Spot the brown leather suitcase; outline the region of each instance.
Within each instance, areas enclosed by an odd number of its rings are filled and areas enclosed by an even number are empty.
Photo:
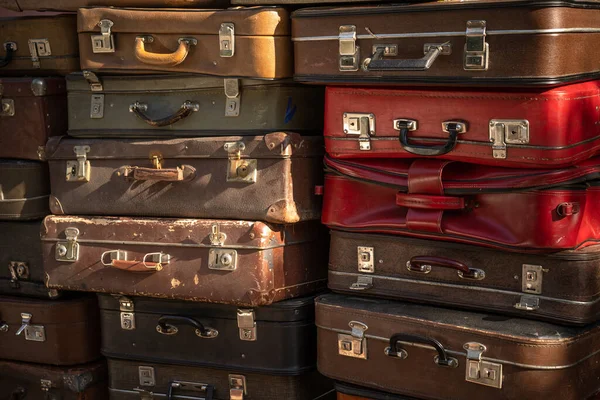
[[[450,0],[424,3],[351,7],[307,8],[292,13],[292,34],[295,50],[295,78],[300,81],[314,83],[387,84],[437,84],[482,86],[499,85],[517,86],[536,85],[548,86],[596,78],[600,73],[600,53],[590,51],[600,39],[600,3],[595,1],[566,0],[558,1],[489,0],[475,1]]]
[[[77,11],[80,7],[97,6],[113,6],[117,5],[121,7],[164,7],[191,8],[208,7],[221,8],[229,6],[229,1],[225,0],[0,0],[0,8],[5,8],[16,11],[34,10],[39,11],[44,11],[48,10],[57,11]]]
[[[321,197],[315,193],[315,186],[322,185],[322,137],[307,137],[292,133],[277,132],[261,136],[209,137],[155,141],[118,139],[82,139],[54,138],[48,143],[46,151],[49,163],[52,192],[50,206],[53,214],[88,215],[109,215],[179,217],[258,220],[276,223],[294,223],[300,221],[320,219]]]
[[[79,70],[79,62],[76,19],[76,15],[54,15],[46,16],[39,14],[41,16],[0,18],[0,75],[30,75],[37,76],[64,75]]]
[[[0,78],[0,133],[0,157],[36,160],[43,159],[43,149],[49,136],[66,134],[67,125],[67,108],[66,86],[64,78]]]
[[[107,381],[107,369],[105,360],[69,367],[60,367],[36,364],[0,360],[0,400],[108,400]]]
[[[600,323],[579,328],[567,327],[536,321],[479,313],[472,313],[414,304],[330,294],[318,297],[316,304],[316,322],[318,329],[318,367],[320,372],[331,378],[379,390],[383,388],[392,393],[431,400],[510,399],[546,399],[579,400],[588,398],[600,388],[596,366],[600,361]]]
[[[0,359],[65,366],[86,363],[99,358],[99,325],[97,305],[97,300],[93,296],[51,301],[30,299],[21,297],[0,296]]]
[[[47,164],[40,162],[21,160],[0,159],[0,220],[28,220],[41,218],[49,214],[48,201],[50,191]]]
[[[328,244],[317,221],[286,225],[271,225],[260,222],[233,220],[153,219],[119,217],[101,217],[47,216],[42,231],[44,265],[48,287],[58,289],[99,292],[220,303],[254,307],[316,292],[326,286],[326,253]]]
[[[159,9],[101,8],[81,8],[78,12],[78,28],[80,44],[81,66],[83,70],[120,72],[125,73],[152,71],[189,72],[208,75],[270,79],[290,77],[292,73],[292,52],[289,16],[285,9],[273,7],[232,8],[224,10]]]

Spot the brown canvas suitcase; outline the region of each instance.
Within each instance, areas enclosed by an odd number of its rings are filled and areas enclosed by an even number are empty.
[[[37,364],[15,362],[0,360],[0,400],[108,400],[107,383],[107,370],[105,360],[71,367],[60,367]]]
[[[80,7],[97,6],[113,6],[117,5],[123,7],[167,7],[188,8],[209,7],[221,8],[229,6],[229,1],[225,0],[0,0],[0,8],[5,8],[16,11],[32,10],[43,11],[49,10],[56,11],[77,11]]]
[[[600,40],[600,2],[575,0],[551,1],[496,0],[468,1],[451,0],[425,3],[353,7],[307,8],[292,13],[292,34],[295,51],[295,77],[298,81],[315,83],[388,84],[436,84],[485,86],[496,85],[520,86],[529,85],[554,85],[596,78],[600,73],[600,53],[588,51]]]
[[[89,215],[181,217],[258,220],[276,223],[292,223],[320,218],[321,197],[315,193],[315,186],[322,185],[322,138],[302,136],[293,133],[277,132],[261,136],[209,137],[155,141],[118,139],[83,139],[53,138],[48,144],[46,150],[49,163],[52,192],[50,206],[53,214]]]
[[[326,250],[328,244],[317,221],[288,225],[271,225],[260,222],[233,220],[155,219],[117,217],[95,217],[50,216],[45,219],[42,234],[44,264],[48,287],[58,289],[99,292],[230,304],[244,306],[261,306],[285,299],[309,294],[326,287]]]
[[[353,294],[423,302],[452,307],[510,314],[524,318],[541,319],[563,324],[587,324],[600,320],[600,246],[592,246],[575,251],[564,251],[547,254],[512,253],[475,246],[439,241],[345,232],[334,230],[331,234],[331,244],[328,285],[333,291]]]
[[[318,329],[318,369],[326,376],[353,384],[413,397],[434,400],[503,399],[545,399],[582,400],[597,392],[600,386],[596,367],[600,361],[600,324],[595,324],[580,328],[565,327],[544,322],[459,311],[414,304],[330,294],[319,297],[316,302],[316,322]]]
[[[50,191],[48,170],[46,163],[32,161],[0,159],[0,220],[25,220],[38,219],[43,217],[49,213],[48,206],[48,200]]]
[[[66,85],[63,78],[0,78],[0,133],[0,157],[38,160],[43,157],[43,149],[49,136],[66,134],[67,125],[67,110]]]
[[[14,18],[0,18],[0,75],[32,75],[36,76],[63,75],[79,70],[79,62],[76,19],[76,15],[53,15],[49,16],[41,16]]]
[[[101,8],[81,8],[78,12],[78,28],[80,44],[81,66],[83,70],[120,72],[125,73],[152,71],[189,72],[208,75],[270,79],[291,77],[293,52],[291,45],[289,15],[285,9],[273,7],[250,7],[221,10]]]
[[[92,361],[99,357],[99,325],[96,297],[84,297],[52,301],[31,299],[19,297],[0,296],[0,359],[57,365],[71,365],[80,364]]]

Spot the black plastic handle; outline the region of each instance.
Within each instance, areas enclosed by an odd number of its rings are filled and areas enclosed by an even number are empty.
[[[203,400],[213,400],[214,386],[191,382],[175,381],[169,382],[166,400],[173,400],[174,390],[179,389],[186,390],[194,392],[198,392],[202,393]]]
[[[432,46],[422,58],[418,59],[383,59],[384,53],[384,48],[378,48],[372,56],[370,61],[364,67],[369,71],[425,71],[429,69],[438,56],[442,54],[443,44]]]
[[[199,105],[188,100],[184,102],[178,111],[171,115],[160,119],[153,119],[144,112],[147,107],[146,105],[138,102],[136,102],[130,105],[129,111],[145,122],[149,125],[155,127],[160,127],[169,126],[189,116],[193,113],[199,110]]]
[[[5,43],[4,46],[6,53],[5,57],[1,58],[0,61],[0,68],[6,67],[12,60],[14,51],[12,44],[8,43]]]
[[[416,335],[400,333],[394,335],[390,338],[388,356],[394,357],[398,357],[399,350],[397,346],[399,341],[418,343],[433,346],[438,353],[438,357],[436,361],[438,365],[443,366],[456,367],[457,365],[456,359],[449,357],[448,356],[445,349],[441,343],[435,339]]]
[[[188,325],[193,327],[197,329],[204,334],[208,331],[203,324],[191,318],[183,316],[161,316],[158,321],[158,325],[164,330],[168,330],[168,325]]]
[[[444,145],[438,146],[431,146],[411,145],[408,140],[409,128],[407,124],[398,123],[398,127],[400,131],[399,138],[400,144],[407,152],[422,156],[437,156],[446,154],[453,150],[456,146],[459,132],[455,123],[448,124],[448,131],[449,135],[448,140]]]

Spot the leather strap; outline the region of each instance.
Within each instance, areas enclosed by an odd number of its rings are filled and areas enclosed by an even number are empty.
[[[415,208],[433,210],[457,210],[464,209],[465,205],[464,199],[459,197],[439,196],[425,195],[413,194],[397,193],[396,198],[396,205],[408,208]]]

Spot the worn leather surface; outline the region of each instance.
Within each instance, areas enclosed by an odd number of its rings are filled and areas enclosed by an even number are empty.
[[[326,158],[325,194],[322,221],[331,228],[346,230],[436,239],[494,247],[509,251],[547,253],[596,245],[600,238],[596,209],[600,200],[600,188],[595,182],[600,171],[599,159],[590,159],[576,166],[559,169],[541,170],[511,169],[481,166],[433,159],[417,160],[368,159],[349,161]],[[397,193],[439,195],[441,188],[445,196],[463,198],[466,206],[461,210],[442,210],[432,204],[428,209],[397,206],[396,200]],[[562,213],[562,204],[578,206],[580,211],[567,215]],[[422,168],[424,163],[430,164],[431,169]],[[438,169],[432,168],[437,163]]]
[[[0,159],[0,220],[25,220],[38,219],[43,217],[49,213],[48,200],[50,191],[47,164],[33,161]]]
[[[290,77],[292,73],[292,51],[289,33],[290,28],[288,12],[281,8],[254,7],[222,10],[181,10],[174,9],[163,11],[148,9],[85,8],[78,10],[78,27],[82,69],[136,73],[142,71],[190,72],[211,75],[272,79]],[[173,67],[145,64],[135,57],[135,38],[141,34],[153,36],[154,41],[146,46],[146,51],[165,54],[175,52],[179,45],[178,39],[184,37],[197,38],[198,44],[192,47],[185,61]],[[103,19],[110,19],[114,24],[112,28],[116,49],[114,53],[92,53],[91,35],[100,33],[97,23]],[[235,24],[235,49],[233,57],[220,57],[218,34],[221,24],[226,22]]]
[[[335,388],[337,392],[337,400],[418,400],[412,397],[401,396],[380,391],[371,390],[360,386],[351,385],[340,382],[335,382]]]
[[[596,352],[600,343],[600,330],[598,325],[574,329],[546,323],[480,313],[470,313],[406,303],[368,299],[330,294],[317,298],[316,313],[318,332],[318,367],[320,372],[332,378],[378,390],[419,398],[447,400],[450,387],[453,399],[487,399],[546,398],[572,400],[584,399],[598,391],[599,386],[594,366],[600,357]],[[482,357],[502,364],[503,383],[501,390],[465,381],[466,360],[463,345],[470,342],[480,343],[486,347]],[[450,355],[458,360],[458,368],[441,367],[433,361],[437,352],[431,347],[418,347],[402,342],[399,346],[409,354],[405,360],[387,356],[383,352],[389,344],[389,338],[396,333],[410,334],[438,340],[447,350],[460,353]],[[356,321],[367,325],[366,336],[367,360],[338,355],[338,333],[329,329],[336,329],[350,334],[350,321]],[[563,366],[558,369],[533,369],[532,366]],[[523,364],[518,367],[508,362]],[[437,384],[432,385],[432,376]]]
[[[311,41],[295,41],[295,76],[297,80],[313,82],[373,83],[430,84],[506,85],[519,86],[526,84],[541,85],[558,84],[565,81],[583,80],[599,75],[600,54],[587,51],[600,38],[600,33],[582,33],[487,35],[486,40],[490,48],[488,70],[464,70],[463,65],[463,51],[465,44],[466,20],[486,20],[488,31],[509,30],[530,30],[568,28],[598,28],[600,24],[600,8],[597,2],[568,2],[542,5],[527,1],[431,2],[420,4],[343,8],[327,7],[298,10],[292,14],[292,38],[324,36],[338,37],[341,25],[356,25],[360,57],[358,71],[339,71],[339,40]],[[448,43],[453,47],[451,55],[440,55],[427,71],[401,71],[365,72],[359,67],[364,60],[371,57],[373,45],[398,44],[398,56],[385,59],[418,59],[424,57],[423,46],[429,43],[439,44]],[[376,35],[457,31],[457,35],[443,35],[420,38],[378,38]],[[516,64],[515,60],[529,60]]]
[[[44,1],[36,0],[0,0],[0,7],[8,8],[15,11],[28,10],[36,10],[40,11],[45,10],[72,11],[77,11],[80,7],[97,6],[116,6],[116,0],[48,0]],[[229,6],[229,1],[225,0],[118,0],[118,6],[125,7],[174,7],[181,8],[188,7],[192,8],[197,7],[213,7],[220,8]]]
[[[418,129],[409,133],[410,143],[429,146],[440,146],[448,141],[449,134],[442,131],[442,123],[446,121],[465,121],[468,131],[458,135],[458,144],[452,151],[437,158],[510,167],[525,167],[529,168],[570,165],[595,155],[600,148],[600,112],[597,108],[600,104],[600,81],[590,81],[552,89],[491,91],[458,88],[414,89],[391,89],[348,87],[327,87],[326,94],[325,131],[326,149],[331,156],[338,158],[414,158],[419,156],[405,151],[399,140],[400,131],[394,128],[394,120],[400,118],[417,120]],[[506,158],[494,158],[490,138],[490,121],[496,119],[528,121],[529,127],[529,138],[526,144],[507,144]],[[345,112],[360,112],[375,114],[376,133],[370,138],[371,150],[362,152],[359,148],[358,136],[349,136],[343,132],[343,116]]]

